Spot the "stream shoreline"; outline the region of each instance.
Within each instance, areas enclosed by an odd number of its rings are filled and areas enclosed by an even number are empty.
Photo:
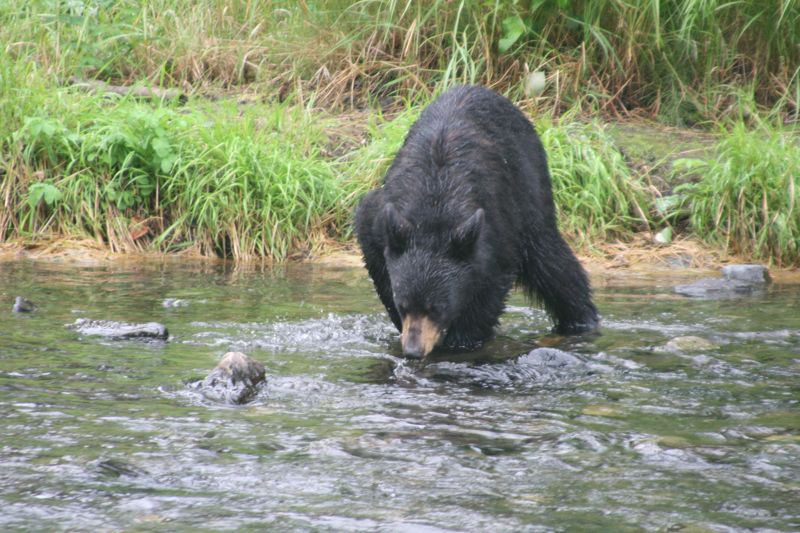
[[[800,284],[800,267],[780,268],[746,258],[727,255],[722,251],[705,247],[692,241],[678,241],[679,249],[671,252],[669,247],[659,247],[639,241],[633,243],[605,245],[593,253],[575,253],[595,284],[617,279],[640,282],[661,279],[680,280],[719,276],[721,267],[731,264],[765,264],[775,283]],[[240,261],[191,253],[161,253],[153,251],[117,253],[94,241],[77,241],[69,239],[56,239],[44,245],[26,245],[18,243],[0,243],[0,264],[24,260],[73,264],[80,267],[110,265],[120,265],[164,263],[183,263],[232,265],[237,269],[256,270],[294,264],[309,264],[335,268],[363,268],[363,261],[354,242],[327,247],[313,255],[294,257],[282,262],[257,259],[250,261]],[[683,257],[684,261],[673,261],[673,257]]]

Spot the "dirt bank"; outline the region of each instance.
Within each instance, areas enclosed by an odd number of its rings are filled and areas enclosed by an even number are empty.
[[[726,264],[755,262],[746,259],[730,256],[689,239],[678,240],[668,245],[653,244],[647,235],[642,235],[632,242],[603,244],[578,254],[580,260],[596,284],[614,283],[619,279],[627,283],[637,280],[650,283],[665,279],[682,279],[718,275],[718,269]],[[205,256],[189,251],[180,254],[142,253],[114,253],[95,241],[64,238],[48,240],[35,245],[15,243],[0,244],[0,263],[21,260],[45,261],[75,264],[77,266],[97,266],[107,264],[124,264],[147,262],[175,262],[204,264],[223,263],[229,260]],[[297,257],[292,260],[334,267],[362,268],[361,255],[354,243],[339,244],[334,243],[325,247],[316,255]],[[800,269],[782,269],[771,267],[770,272],[775,281],[781,283],[800,283]],[[236,264],[240,268],[262,268],[270,264],[264,261]]]

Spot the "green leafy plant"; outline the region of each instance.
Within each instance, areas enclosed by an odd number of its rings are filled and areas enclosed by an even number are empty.
[[[32,208],[38,207],[42,201],[43,203],[49,207],[53,207],[59,203],[63,197],[62,193],[54,184],[43,182],[31,184],[28,190],[28,202]]]
[[[504,19],[502,22],[502,35],[498,42],[498,50],[502,53],[507,52],[525,33],[527,29],[523,20],[519,15],[514,15]]]

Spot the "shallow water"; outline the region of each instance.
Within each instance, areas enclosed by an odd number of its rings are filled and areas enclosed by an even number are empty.
[[[689,531],[800,530],[800,285],[775,285],[766,296],[744,300],[698,301],[674,296],[668,283],[597,287],[596,298],[605,322],[600,336],[565,340],[549,336],[546,317],[515,294],[495,340],[477,354],[441,356],[426,366],[398,359],[399,343],[362,270],[296,265],[269,272],[243,272],[220,266],[75,267],[25,261],[0,264],[0,530],[190,530],[259,529],[315,531],[498,531],[651,530]],[[209,401],[185,384],[201,377],[229,350],[244,351],[265,364],[269,381],[250,405],[230,406]],[[149,343],[83,337],[64,326],[81,317],[129,321],[161,321],[170,329],[170,341]],[[672,337],[701,336],[716,346],[704,352],[678,353],[661,350]],[[574,354],[563,366],[545,366],[527,354],[539,342]],[[29,297],[39,308],[29,316],[9,312],[16,295]],[[167,298],[185,299],[186,306],[164,307]]]

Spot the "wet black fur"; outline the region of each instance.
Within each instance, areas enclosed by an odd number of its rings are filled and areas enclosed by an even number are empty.
[[[515,281],[524,287],[531,299],[542,302],[554,321],[556,332],[572,333],[595,329],[599,319],[592,301],[587,276],[558,231],[545,152],[530,122],[509,100],[483,87],[467,86],[448,90],[428,107],[409,131],[407,138],[386,175],[383,186],[367,194],[356,210],[356,229],[366,265],[381,300],[397,328],[401,329],[401,313],[425,313],[446,330],[445,347],[473,349],[491,336],[505,305],[505,298]]]

